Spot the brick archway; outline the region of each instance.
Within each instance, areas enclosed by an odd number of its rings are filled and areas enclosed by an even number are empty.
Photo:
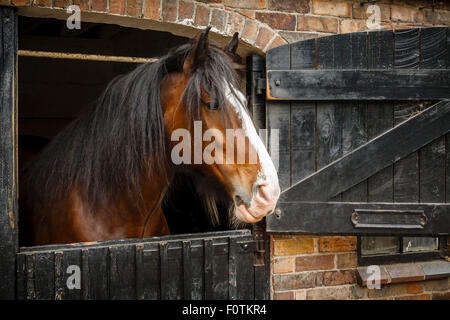
[[[274,47],[288,43],[276,30],[254,18],[245,10],[231,8],[215,3],[205,3],[197,1],[171,0],[71,0],[0,0],[0,4],[10,4],[18,7],[21,15],[36,17],[48,17],[60,19],[65,19],[70,15],[65,11],[70,4],[78,5],[81,10],[81,20],[87,22],[112,23],[130,27],[167,31],[180,36],[192,37],[208,25],[212,26],[211,42],[217,45],[223,45],[235,32],[239,32],[241,41],[239,53],[245,55],[251,52],[264,53]]]

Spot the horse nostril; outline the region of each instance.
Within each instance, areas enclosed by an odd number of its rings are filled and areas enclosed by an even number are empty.
[[[236,206],[240,206],[240,205],[244,204],[244,202],[240,196],[239,195],[235,195],[235,202]]]

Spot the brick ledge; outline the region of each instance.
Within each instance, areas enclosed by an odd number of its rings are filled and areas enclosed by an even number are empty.
[[[450,261],[442,260],[434,260],[432,261],[422,262],[404,263],[384,265],[379,265],[381,274],[380,284],[399,283],[420,281],[445,278],[450,276]],[[369,266],[362,267],[357,267],[356,275],[358,284],[361,286],[367,286],[367,280],[372,275],[368,271]]]

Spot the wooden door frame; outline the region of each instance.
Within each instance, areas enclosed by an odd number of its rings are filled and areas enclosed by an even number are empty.
[[[18,184],[17,178],[18,174],[17,163],[17,60],[18,38],[18,17],[16,8],[10,7],[0,7],[0,65],[0,90],[1,94],[0,105],[0,256],[0,299],[14,299],[16,294],[16,254],[18,250]]]

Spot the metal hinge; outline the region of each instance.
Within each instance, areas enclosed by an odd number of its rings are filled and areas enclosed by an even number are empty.
[[[266,90],[266,78],[264,77],[259,78],[255,79],[255,83],[254,85],[256,89],[256,93],[259,94],[263,94],[263,90]]]

